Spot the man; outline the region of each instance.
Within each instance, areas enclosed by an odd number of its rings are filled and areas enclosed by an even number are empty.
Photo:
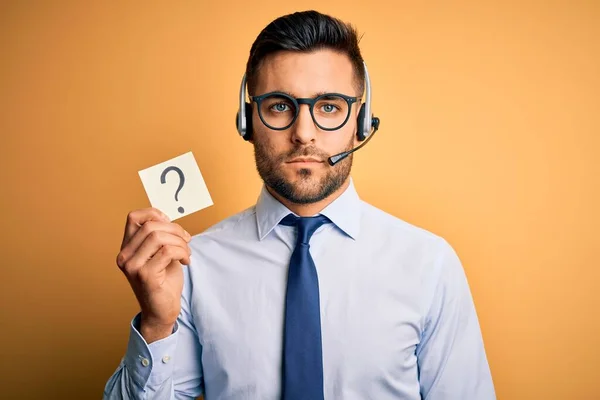
[[[272,22],[260,33],[252,47],[246,70],[248,90],[252,103],[248,119],[258,172],[265,183],[256,205],[193,237],[155,208],[136,210],[128,215],[122,247],[117,259],[142,308],[133,320],[126,355],[104,389],[106,399],[192,399],[202,394],[207,399],[372,399],[485,400],[496,399],[476,313],[461,262],[446,240],[387,214],[360,200],[350,177],[352,155],[331,166],[327,158],[358,145],[359,111],[366,76],[355,30],[338,20],[313,11],[284,16]]]

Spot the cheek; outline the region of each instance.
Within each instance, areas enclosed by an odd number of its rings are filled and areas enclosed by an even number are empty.
[[[262,127],[262,121],[261,121],[257,111],[254,106],[253,108],[252,115],[252,125],[254,129],[261,129]]]
[[[327,132],[323,132],[321,143],[324,150],[331,152],[336,152],[341,151],[349,146],[355,147],[359,142],[356,133],[356,125],[354,122],[351,126],[345,127],[339,131]]]
[[[290,150],[286,146],[285,140],[283,137],[284,135],[277,134],[280,132],[274,132],[265,127],[260,127],[253,131],[253,138],[256,146],[258,146],[261,148],[264,155],[272,159],[280,156]]]

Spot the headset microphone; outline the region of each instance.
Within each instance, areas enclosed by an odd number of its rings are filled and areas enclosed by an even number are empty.
[[[371,138],[373,137],[379,126],[379,118],[373,116],[372,121],[373,131],[366,139],[361,145],[348,151],[343,152],[335,155],[328,158],[328,163],[333,166],[340,161],[344,159],[351,154],[366,145]]]

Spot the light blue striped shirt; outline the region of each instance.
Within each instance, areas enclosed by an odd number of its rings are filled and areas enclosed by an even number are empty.
[[[475,307],[461,262],[451,246],[442,238],[390,215],[359,199],[352,180],[345,192],[321,212],[334,223],[321,226],[311,238],[311,253],[318,271],[321,308],[325,399],[426,400],[493,400],[495,394]],[[263,188],[256,205],[215,225],[191,240],[192,265],[183,268],[185,280],[181,303],[182,310],[172,335],[148,345],[138,331],[139,314],[132,320],[127,351],[117,369],[106,383],[104,399],[192,399],[204,392],[205,400],[246,399],[280,399],[284,305],[288,263],[295,244],[295,228],[278,224],[290,211]]]

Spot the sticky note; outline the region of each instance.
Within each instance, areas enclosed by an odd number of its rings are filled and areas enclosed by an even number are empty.
[[[164,212],[172,221],[200,210],[214,204],[192,152],[188,152],[177,157],[145,169],[138,172],[147,195],[152,206]]]

